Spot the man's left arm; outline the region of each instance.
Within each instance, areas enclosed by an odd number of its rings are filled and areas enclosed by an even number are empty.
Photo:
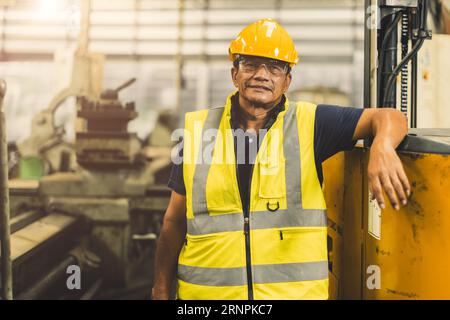
[[[408,196],[410,195],[410,185],[402,164],[395,150],[407,133],[408,130],[406,117],[398,110],[386,108],[381,109],[367,108],[363,112],[356,126],[353,136],[354,140],[366,138],[370,136],[374,137],[370,152],[368,170],[369,187],[373,195],[381,208],[385,208],[385,203],[382,191],[384,189],[392,205],[395,209],[399,210],[401,204],[406,205]]]

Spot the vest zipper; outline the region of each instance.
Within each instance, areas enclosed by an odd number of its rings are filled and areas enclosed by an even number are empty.
[[[244,232],[245,238],[246,260],[247,281],[248,291],[248,300],[254,300],[253,295],[253,285],[251,265],[251,259],[250,236],[250,228],[249,211],[250,193],[252,176],[253,170],[253,165],[251,168],[249,185],[248,190],[248,199],[247,204],[244,209],[244,207],[241,195],[239,194],[244,215]],[[236,168],[238,187],[240,191],[239,175],[239,171],[236,163]]]
[[[239,195],[241,202],[241,206],[243,207],[244,215],[244,232],[245,236],[246,258],[247,284],[248,288],[248,300],[254,300],[253,285],[251,263],[250,233],[250,227],[249,210],[251,195],[251,188],[253,171],[256,160],[251,167],[250,174],[250,178],[248,186],[248,198],[247,205],[244,209],[242,198],[240,193],[239,172],[238,167],[236,162],[236,171],[238,187],[239,191]],[[271,128],[280,119],[279,114],[278,113],[276,120],[272,123]],[[260,137],[258,135],[256,144],[257,142],[260,146],[259,141]],[[259,150],[258,146],[258,151],[256,157],[258,156]],[[264,136],[263,140],[266,138]],[[271,129],[270,127],[268,131]]]

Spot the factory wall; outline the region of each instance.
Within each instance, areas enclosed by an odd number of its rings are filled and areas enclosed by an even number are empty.
[[[135,100],[140,117],[129,125],[143,139],[153,128],[157,111],[164,109],[173,109],[176,104],[176,58],[178,41],[181,34],[181,52],[183,59],[183,87],[181,93],[181,111],[188,111],[204,107],[221,105],[233,88],[230,78],[230,63],[227,57],[228,42],[247,24],[263,17],[273,17],[285,26],[295,40],[300,56],[300,63],[293,71],[293,79],[290,92],[313,87],[335,88],[347,95],[352,105],[362,106],[363,54],[363,0],[314,1],[270,0],[259,1],[255,10],[255,1],[193,0],[184,0],[183,26],[180,34],[178,1],[132,0],[113,1],[93,0],[92,5],[89,51],[104,53],[106,57],[104,68],[104,88],[113,88],[130,78],[136,77],[138,82],[121,93],[122,100]],[[58,90],[69,84],[71,69],[71,57],[76,49],[80,14],[80,1],[16,0],[13,5],[0,8],[0,77],[5,78],[9,86],[6,107],[8,126],[8,140],[13,141],[24,139],[30,134],[28,127],[33,115],[45,107]],[[69,101],[58,112],[56,122],[65,126],[69,140],[73,138],[73,120],[75,113],[73,101]]]

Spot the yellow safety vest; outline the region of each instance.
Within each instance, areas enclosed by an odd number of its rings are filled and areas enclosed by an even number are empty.
[[[279,113],[275,121],[264,137],[256,157],[251,181],[249,210],[244,214],[238,186],[233,136],[230,123],[231,94],[224,107],[188,112],[185,117],[183,169],[187,206],[187,236],[178,259],[178,299],[328,299],[327,223],[325,202],[316,171],[314,153],[314,122],[316,105],[305,102],[290,104],[286,98],[285,109]],[[208,161],[207,154],[212,154],[212,160]]]

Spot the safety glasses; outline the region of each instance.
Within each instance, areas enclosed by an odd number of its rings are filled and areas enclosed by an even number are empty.
[[[268,59],[248,57],[239,57],[239,69],[246,73],[252,74],[256,72],[262,66],[264,66],[268,72],[274,76],[281,76],[287,74],[289,69],[289,65],[285,62],[272,59]]]

